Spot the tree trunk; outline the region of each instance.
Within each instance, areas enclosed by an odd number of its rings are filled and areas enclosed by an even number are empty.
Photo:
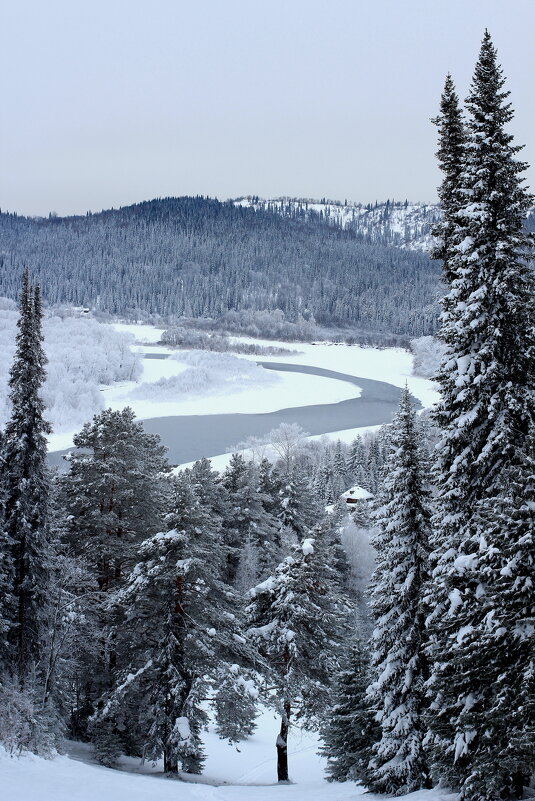
[[[175,755],[171,753],[170,754],[166,748],[164,751],[164,772],[167,774],[178,774],[178,762]]]
[[[279,735],[276,742],[277,754],[277,774],[279,782],[289,782],[287,743],[290,718],[291,711],[290,704],[287,700],[284,704]]]
[[[522,799],[524,794],[524,786],[527,786],[529,782],[529,778],[524,776],[521,772],[515,772],[512,776],[512,786],[514,797],[517,799]]]

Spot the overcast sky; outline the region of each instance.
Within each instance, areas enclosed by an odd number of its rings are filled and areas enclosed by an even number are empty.
[[[432,201],[436,199],[435,130],[428,119],[436,113],[446,71],[451,70],[462,98],[466,95],[484,28],[488,26],[497,47],[517,114],[511,129],[519,143],[525,144],[524,158],[535,164],[535,0],[86,0],[4,0],[0,23],[1,112],[0,129],[0,208],[25,214],[82,213],[163,196],[206,194],[224,199],[241,195],[323,197],[367,202],[389,198]],[[535,187],[535,170],[529,170],[528,181]]]

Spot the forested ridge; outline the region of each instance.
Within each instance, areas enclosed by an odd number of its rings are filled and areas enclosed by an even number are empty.
[[[425,254],[372,242],[356,230],[325,224],[321,215],[302,218],[202,197],[156,199],[120,209],[74,217],[29,218],[7,213],[0,214],[0,295],[16,298],[24,265],[42,285],[46,303],[71,303],[122,315],[203,316],[217,317],[230,309],[265,310],[281,309],[289,320],[313,317],[320,325],[347,325],[364,330],[416,336],[432,333],[436,329],[439,267]]]

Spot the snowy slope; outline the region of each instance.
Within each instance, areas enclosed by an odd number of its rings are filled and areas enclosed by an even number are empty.
[[[324,199],[320,201],[308,199],[283,197],[272,199],[263,199],[253,196],[233,200],[236,205],[251,206],[257,209],[265,210],[303,221],[312,219],[319,220],[330,226],[353,229],[368,242],[428,252],[432,245],[431,227],[440,219],[440,208],[434,204],[389,201],[365,205],[349,201],[342,202]]]

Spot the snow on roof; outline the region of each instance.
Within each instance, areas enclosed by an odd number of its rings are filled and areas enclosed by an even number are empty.
[[[303,540],[301,546],[304,557],[314,553],[314,544],[315,540],[312,538],[308,538]]]
[[[356,485],[349,489],[340,496],[342,499],[351,500],[367,500],[373,497],[373,495],[362,487]]]

